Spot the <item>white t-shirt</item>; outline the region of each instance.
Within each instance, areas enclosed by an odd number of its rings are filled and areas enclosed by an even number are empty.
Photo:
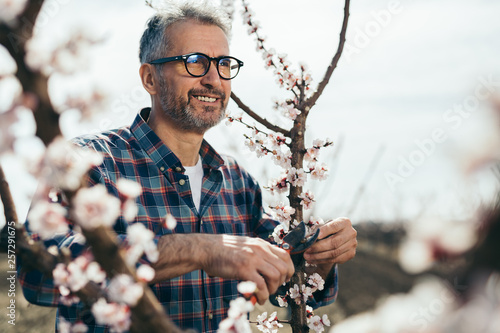
[[[203,178],[203,173],[202,160],[200,156],[196,165],[189,167],[185,167],[185,173],[183,174],[188,175],[191,188],[192,196],[195,206],[198,212],[199,212],[201,197],[202,182]]]

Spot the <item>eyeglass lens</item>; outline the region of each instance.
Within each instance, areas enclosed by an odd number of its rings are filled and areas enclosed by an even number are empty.
[[[208,70],[210,63],[209,59],[203,55],[198,54],[194,54],[189,56],[186,60],[186,67],[188,71],[191,75],[198,76],[202,76],[206,74]],[[239,71],[239,63],[235,59],[229,58],[221,58],[218,62],[217,68],[220,76],[226,79],[230,79],[235,77]]]

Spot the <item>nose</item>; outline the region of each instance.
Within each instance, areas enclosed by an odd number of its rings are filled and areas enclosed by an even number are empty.
[[[217,65],[215,61],[212,61],[212,62],[208,71],[201,79],[201,84],[209,88],[220,88],[222,84],[221,81],[217,68]]]

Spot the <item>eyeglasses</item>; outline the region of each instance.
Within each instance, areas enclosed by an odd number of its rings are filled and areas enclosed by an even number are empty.
[[[202,53],[191,53],[185,55],[163,58],[151,61],[149,64],[161,64],[174,61],[183,60],[186,69],[189,74],[194,77],[202,77],[208,73],[212,61],[216,61],[217,69],[220,77],[225,80],[229,80],[236,77],[244,63],[236,58],[228,56],[210,57]]]

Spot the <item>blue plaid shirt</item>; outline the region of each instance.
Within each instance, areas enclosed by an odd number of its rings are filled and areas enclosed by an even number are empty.
[[[196,210],[192,197],[188,178],[180,161],[145,122],[151,109],[145,108],[136,117],[132,125],[100,134],[78,138],[74,140],[77,145],[101,152],[105,156],[102,165],[91,170],[90,184],[103,183],[111,194],[118,196],[117,181],[122,177],[138,182],[142,187],[142,194],[137,200],[139,211],[134,223],[142,223],[156,234],[156,239],[171,233],[188,233],[227,234],[267,238],[278,223],[263,214],[261,191],[256,181],[231,158],[221,156],[204,140],[200,150],[204,172],[201,198],[200,211]],[[237,281],[208,276],[204,271],[199,270],[150,286],[172,320],[183,329],[193,328],[200,332],[211,332],[216,330],[220,321],[227,316],[229,302],[237,297]],[[82,321],[89,326],[89,332],[108,332],[109,328],[97,325],[89,309],[81,303],[69,307],[59,303],[59,292],[53,285],[52,280],[44,277],[39,272],[20,273],[20,279],[26,298],[35,304],[59,307],[57,314],[72,322]],[[47,245],[68,246],[75,257],[86,247],[77,242],[71,232],[64,237],[47,241]],[[337,292],[336,274],[334,281],[317,305],[333,302]],[[121,216],[114,227],[119,238],[125,239],[128,224]],[[173,230],[166,229],[163,225],[164,218],[169,213],[177,219],[177,227]]]

